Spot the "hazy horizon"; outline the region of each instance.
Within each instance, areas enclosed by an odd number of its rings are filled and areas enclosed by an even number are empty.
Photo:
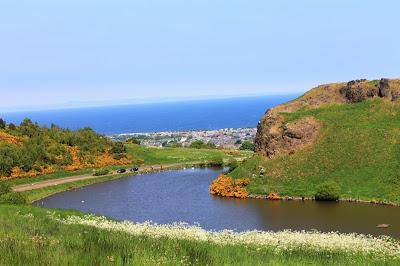
[[[27,106],[22,108],[14,108],[16,109],[8,108],[3,110],[0,105],[0,114],[21,113],[41,112],[48,111],[57,111],[79,109],[105,108],[110,107],[119,107],[126,106],[145,105],[160,104],[167,103],[165,104],[178,103],[185,103],[207,101],[229,100],[232,99],[243,99],[275,97],[283,96],[285,97],[290,96],[297,97],[301,95],[300,91],[298,93],[283,93],[279,94],[257,95],[250,95],[246,94],[240,95],[215,96],[203,97],[194,97],[168,98],[132,100],[119,101],[109,102],[106,101],[102,102],[82,102],[76,103],[66,104],[62,106],[54,106],[48,105],[44,107],[31,107]]]

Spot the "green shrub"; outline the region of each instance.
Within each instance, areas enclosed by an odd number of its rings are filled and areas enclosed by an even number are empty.
[[[255,150],[255,146],[253,142],[249,141],[244,141],[241,145],[239,149],[242,150],[249,150],[253,151]]]
[[[119,154],[126,153],[126,149],[125,145],[121,142],[113,142],[112,144],[111,153],[115,154]]]
[[[200,140],[196,140],[192,142],[189,147],[191,148],[202,149],[215,149],[216,147],[216,145],[212,143],[204,143],[204,141]]]
[[[26,202],[26,200],[22,194],[18,192],[11,192],[4,194],[0,196],[0,203],[17,204],[25,204]]]
[[[12,190],[11,189],[10,185],[7,184],[3,182],[0,182],[0,196],[8,193]]]
[[[110,173],[110,170],[105,168],[104,169],[100,169],[95,171],[93,175],[94,176],[101,176],[106,175]]]
[[[126,142],[128,143],[137,144],[135,145],[140,145],[141,143],[142,142],[138,139],[132,137],[132,138],[127,139]]]
[[[209,167],[222,167],[224,164],[222,156],[216,156],[210,160],[208,164]]]
[[[113,153],[113,158],[116,160],[120,160],[127,157],[127,155],[123,153],[115,153],[114,155]]]
[[[315,199],[319,201],[335,201],[339,199],[340,195],[339,193],[340,189],[338,185],[335,181],[325,181],[318,186],[315,195]]]

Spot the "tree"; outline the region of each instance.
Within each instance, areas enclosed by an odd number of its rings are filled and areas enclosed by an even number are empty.
[[[111,153],[113,154],[113,158],[117,160],[119,160],[125,157],[126,157],[126,149],[125,145],[121,142],[115,142],[112,144]]]
[[[121,142],[114,142],[111,149],[111,152],[115,154],[122,153],[126,153],[126,149],[125,145]]]
[[[8,129],[10,130],[14,130],[13,131],[17,129],[15,125],[16,124],[11,123],[8,125]]]
[[[254,143],[249,141],[244,141],[240,147],[239,149],[242,150],[249,150],[254,151],[255,147]]]
[[[178,148],[182,147],[182,144],[175,141],[172,142],[168,145],[173,148]]]
[[[31,137],[32,137],[40,130],[38,125],[33,123],[30,119],[26,118],[21,122],[20,127],[20,132],[24,135]]]
[[[9,144],[4,144],[0,145],[0,176],[7,176],[7,177],[11,175],[13,167],[17,165],[18,163],[19,154],[16,146]]]
[[[6,123],[1,117],[0,119],[0,129],[5,129],[6,127]]]
[[[205,144],[202,140],[197,140],[193,141],[190,145],[190,148],[194,148],[199,149],[204,148]]]
[[[203,149],[215,149],[216,147],[216,145],[212,143],[204,143],[204,141],[200,140],[196,140],[194,141],[190,144],[190,148]]]
[[[132,138],[127,139],[126,142],[138,145],[142,144],[141,143],[141,141],[137,139],[132,137]]]

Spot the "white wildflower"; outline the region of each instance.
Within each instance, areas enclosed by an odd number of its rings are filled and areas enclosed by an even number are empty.
[[[369,255],[382,258],[400,258],[400,242],[389,237],[375,237],[368,235],[354,234],[346,234],[335,232],[325,233],[314,231],[293,231],[287,230],[278,232],[264,231],[255,231],[235,232],[230,230],[216,231],[207,231],[201,228],[197,225],[191,226],[185,223],[176,223],[168,225],[160,225],[149,222],[141,223],[133,223],[128,221],[120,222],[109,220],[107,218],[90,215],[86,215],[82,217],[76,216],[70,216],[64,219],[60,219],[53,216],[53,218],[65,224],[77,224],[91,226],[101,229],[124,232],[137,236],[145,236],[155,238],[165,237],[169,238],[187,240],[206,241],[220,245],[235,245],[254,246],[257,248],[269,248],[273,250],[277,253],[285,253],[300,250],[315,252],[340,253]]]

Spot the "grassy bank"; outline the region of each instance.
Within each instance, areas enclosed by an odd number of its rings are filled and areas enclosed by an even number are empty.
[[[302,265],[317,264],[340,265],[395,265],[399,263],[398,254],[398,243],[381,240],[342,235],[294,234],[289,233],[271,234],[261,234],[255,233],[240,235],[228,233],[211,233],[195,228],[163,227],[115,222],[93,217],[89,218],[75,211],[48,210],[30,206],[22,206],[0,205],[0,260],[0,265],[107,265],[111,263],[118,265],[266,265]],[[303,236],[306,243],[301,244],[298,236]],[[340,243],[336,243],[337,238],[344,240]],[[364,247],[357,250],[358,244]]]
[[[318,185],[327,180],[333,180],[340,186],[340,197],[347,198],[388,201],[400,204],[400,103],[387,101],[380,99],[374,99],[360,103],[344,105],[333,105],[315,109],[303,109],[294,113],[285,114],[285,120],[289,122],[308,116],[312,116],[322,124],[317,141],[312,146],[296,152],[290,155],[283,155],[270,160],[265,160],[257,156],[249,160],[230,174],[236,178],[243,178],[248,177],[252,180],[247,190],[254,194],[264,194],[277,190],[281,195],[294,196],[313,196]],[[260,167],[265,167],[265,177],[259,176]]]

